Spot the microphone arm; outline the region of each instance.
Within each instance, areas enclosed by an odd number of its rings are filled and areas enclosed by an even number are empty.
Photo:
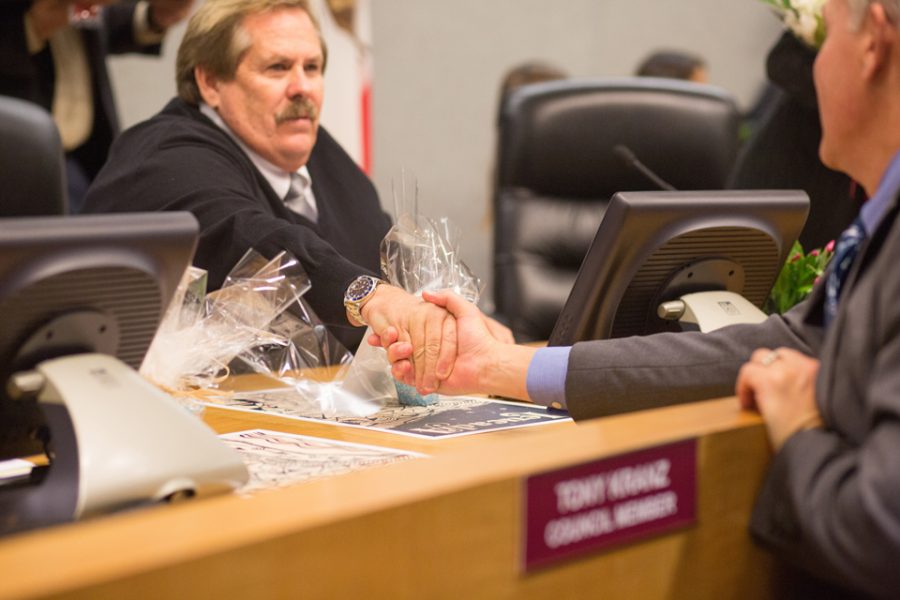
[[[629,147],[620,144],[613,147],[613,152],[625,161],[625,163],[639,172],[661,189],[675,192],[676,188],[660,177],[653,171],[639,160]]]

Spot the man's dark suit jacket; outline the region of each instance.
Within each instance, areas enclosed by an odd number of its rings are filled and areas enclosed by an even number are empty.
[[[355,276],[380,273],[380,242],[390,227],[390,219],[383,211],[372,183],[322,126],[308,164],[319,212],[318,224],[286,208],[283,202],[235,142],[195,107],[175,98],[156,116],[125,131],[112,146],[109,160],[88,192],[84,212],[111,212],[181,210],[193,212],[200,224],[201,234],[194,264],[208,271],[211,290],[220,287],[226,275],[250,247],[270,258],[285,249],[298,257],[313,285],[304,297],[346,347],[355,351],[364,329],[351,327],[347,322],[342,295]]]
[[[826,427],[795,433],[774,458],[756,504],[751,525],[753,535],[785,559],[824,580],[882,597],[900,597],[900,475],[900,299],[900,223],[896,197],[877,229],[862,248],[843,288],[838,313],[826,334],[823,324],[824,285],[817,285],[809,299],[782,316],[773,316],[761,324],[728,327],[709,334],[682,333],[576,344],[571,351],[565,392],[571,414],[579,419],[694,400],[732,395],[738,370],[757,347],[791,347],[821,360],[816,386],[816,400]]]
[[[89,139],[71,153],[92,179],[105,162],[111,142],[119,132],[119,124],[106,62],[106,55],[133,52],[159,54],[160,46],[140,46],[135,42],[133,33],[134,3],[106,6],[98,27],[81,30],[91,73],[94,104],[94,124]],[[29,54],[24,29],[24,13],[32,6],[30,1],[0,0],[0,94],[19,98],[38,104],[50,112],[52,107],[54,74],[53,63],[48,44],[36,57]]]

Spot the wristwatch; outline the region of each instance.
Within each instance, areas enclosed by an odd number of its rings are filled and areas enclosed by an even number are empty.
[[[367,325],[361,314],[361,309],[365,304],[373,295],[378,285],[385,283],[385,281],[375,277],[367,275],[362,275],[353,280],[345,292],[344,297],[344,305],[348,313],[354,321],[363,325]]]

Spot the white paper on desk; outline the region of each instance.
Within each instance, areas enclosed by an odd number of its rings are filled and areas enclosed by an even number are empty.
[[[426,439],[450,438],[498,430],[534,426],[571,420],[566,413],[550,410],[538,405],[463,396],[455,397],[441,396],[437,403],[427,406],[415,406],[387,405],[374,414],[366,416],[327,416],[291,401],[289,392],[274,390],[263,393],[254,393],[253,398],[242,398],[239,393],[231,397],[218,399],[209,405],[253,412],[259,412],[314,422],[363,428]]]
[[[413,452],[266,430],[256,429],[219,435],[226,444],[240,453],[250,473],[250,480],[239,492],[244,493],[280,487],[319,478],[333,476],[364,468],[389,464],[414,458],[424,458],[428,455]]]

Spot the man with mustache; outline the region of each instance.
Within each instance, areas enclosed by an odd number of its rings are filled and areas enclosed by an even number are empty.
[[[178,94],[159,114],[125,132],[113,146],[108,162],[89,191],[84,212],[189,210],[198,218],[202,232],[194,263],[208,271],[210,287],[218,288],[229,271],[250,247],[269,257],[287,249],[299,259],[313,283],[305,298],[346,347],[354,350],[363,332],[353,327],[368,323],[378,332],[390,325],[400,328],[417,349],[421,371],[432,374],[419,382],[427,389],[437,389],[437,377],[447,373],[455,352],[454,322],[447,312],[390,285],[377,285],[380,241],[391,226],[389,217],[382,210],[373,184],[318,122],[327,52],[306,0],[207,0],[191,19],[176,58]]]

